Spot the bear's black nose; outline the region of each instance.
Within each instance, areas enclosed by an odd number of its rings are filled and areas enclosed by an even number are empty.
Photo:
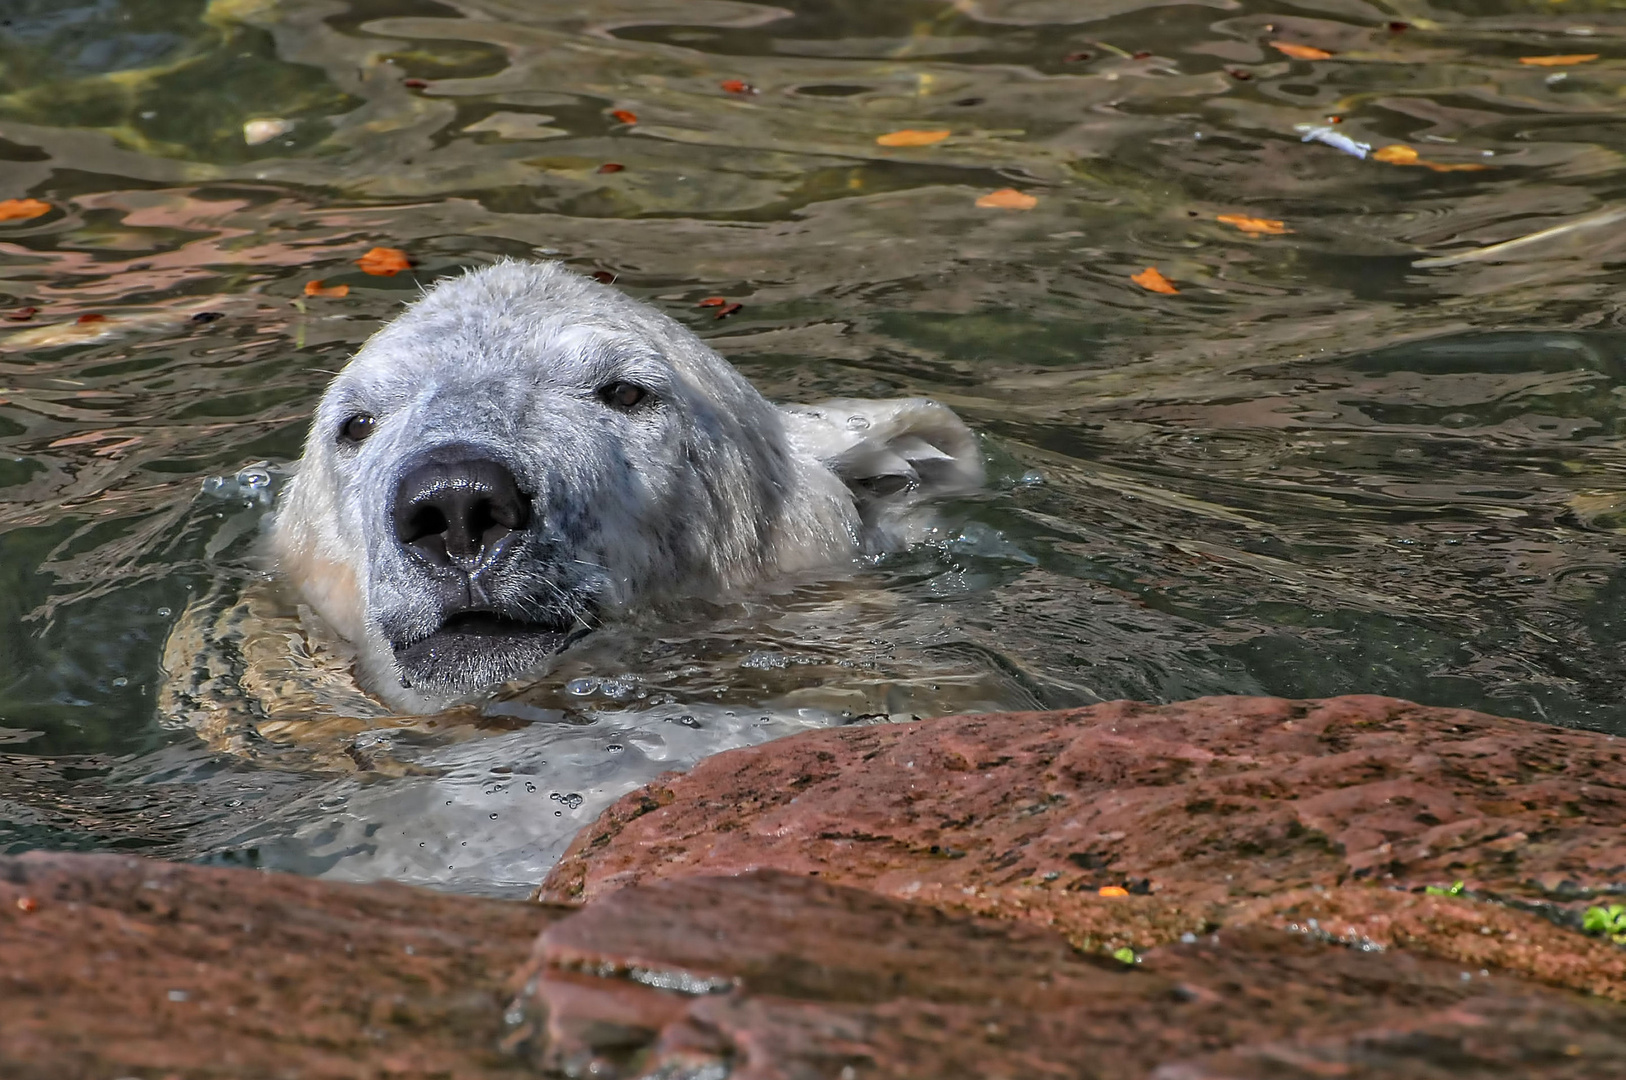
[[[429,460],[407,471],[398,488],[392,512],[397,536],[402,545],[435,566],[456,567],[471,575],[477,573],[504,538],[526,526],[530,512],[530,500],[522,493],[512,472],[499,462],[479,457],[460,458],[438,453]]]

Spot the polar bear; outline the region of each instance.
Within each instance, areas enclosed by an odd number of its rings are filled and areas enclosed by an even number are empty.
[[[831,566],[910,543],[924,499],[979,487],[984,469],[975,436],[948,407],[923,399],[829,401],[816,406],[774,406],[725,360],[674,319],[558,263],[504,261],[439,283],[366,342],[321,397],[294,480],[271,521],[271,547],[277,565],[309,604],[354,650],[361,686],[398,711],[424,711],[534,670],[599,623],[698,596],[731,596],[780,574]]]

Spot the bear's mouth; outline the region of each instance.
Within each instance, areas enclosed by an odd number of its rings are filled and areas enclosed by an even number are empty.
[[[588,628],[582,621],[538,622],[520,620],[489,611],[464,611],[449,615],[438,629],[421,638],[391,645],[406,684],[428,690],[464,692],[510,679],[536,668],[586,632]]]

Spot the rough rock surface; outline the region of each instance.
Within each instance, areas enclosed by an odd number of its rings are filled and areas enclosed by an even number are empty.
[[[1082,947],[1150,946],[1220,925],[1328,925],[1340,936],[1408,947],[1626,999],[1626,952],[1576,932],[1581,907],[1626,887],[1626,739],[1374,697],[1315,700],[1212,698],[1164,706],[1119,702],[1066,712],[944,718],[923,723],[828,730],[727,753],[621,800],[578,838],[539,892],[545,899],[580,902],[640,881],[772,867],[964,912],[1020,918],[1053,926]],[[1458,881],[1466,886],[1463,896],[1424,895]]]
[[[507,981],[540,930],[560,912],[535,905],[450,896],[393,885],[349,886],[244,870],[209,869],[120,856],[35,854],[0,859],[0,1075],[10,1080],[111,1080],[115,1077],[352,1078],[388,1076],[492,1077],[530,1074],[502,1045],[505,1007],[514,994]]]
[[[1028,924],[960,916],[795,874],[758,870],[738,877],[665,880],[612,893],[542,933],[532,960],[528,1051],[538,1067],[581,1077],[841,1078],[1152,1077],[1156,1080],[1495,1077],[1597,1077],[1626,1075],[1626,1008],[1497,976],[1482,976],[1430,958],[1351,949],[1306,935],[1250,927],[1152,949],[1133,964],[1077,952],[1056,934]]]
[[[1065,713],[970,717],[812,733],[721,756],[627,798],[582,835],[542,891],[586,907],[548,907],[109,856],[35,855],[0,859],[0,1077],[24,1079],[584,1076],[673,1080],[1085,1077],[1236,1080],[1626,1077],[1626,951],[1571,926],[1580,905],[1612,896],[1626,876],[1626,741],[1373,698],[1309,702],[1221,698],[1163,707],[1116,704]],[[1421,891],[1463,879],[1461,895]]]

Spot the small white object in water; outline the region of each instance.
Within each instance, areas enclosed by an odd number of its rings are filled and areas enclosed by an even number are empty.
[[[1371,149],[1370,144],[1357,141],[1334,130],[1331,126],[1300,124],[1295,126],[1295,130],[1304,133],[1301,142],[1316,141],[1320,142],[1362,159],[1366,158]]]
[[[261,144],[291,131],[294,126],[294,121],[278,118],[249,120],[243,124],[243,136],[246,144],[252,146]]]

